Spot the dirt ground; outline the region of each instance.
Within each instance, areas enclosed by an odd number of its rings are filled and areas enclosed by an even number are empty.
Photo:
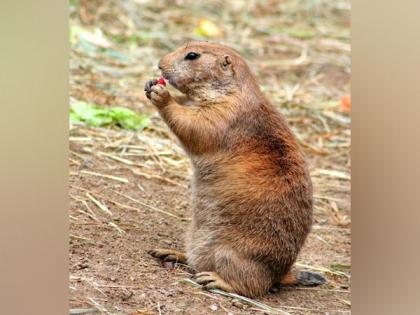
[[[70,103],[80,100],[104,106],[125,106],[150,117],[150,123],[144,130],[136,132],[115,127],[101,128],[77,124],[70,124],[70,314],[320,314],[350,314],[350,120],[348,108],[343,105],[342,98],[350,94],[349,2],[328,0],[276,1],[132,1],[70,1],[71,54],[70,63]],[[220,33],[214,38],[207,34],[209,40],[226,43],[239,51],[249,62],[263,90],[289,121],[309,161],[315,192],[314,227],[298,259],[298,267],[322,273],[328,280],[327,284],[314,288],[295,287],[282,289],[257,300],[265,305],[259,306],[237,299],[202,290],[187,281],[191,275],[183,266],[163,265],[145,252],[156,247],[183,249],[183,236],[191,216],[189,187],[190,164],[177,142],[142,93],[145,80],[159,76],[156,65],[160,57],[187,40],[197,38],[197,29],[203,19],[212,20]]]

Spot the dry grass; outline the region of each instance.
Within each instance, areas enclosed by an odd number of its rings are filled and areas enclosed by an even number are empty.
[[[211,40],[228,44],[238,50],[248,61],[257,76],[262,88],[275,105],[287,118],[309,160],[315,191],[315,224],[306,248],[299,260],[300,266],[325,273],[330,281],[327,288],[298,288],[299,298],[270,296],[263,301],[267,312],[298,314],[349,314],[349,270],[337,270],[331,267],[332,263],[350,265],[350,199],[350,116],[340,106],[340,99],[350,92],[349,2],[328,0],[252,1],[149,1],[145,0],[99,1],[71,1],[70,23],[73,30],[93,31],[100,28],[104,36],[96,35],[96,43],[73,38],[70,65],[71,101],[82,100],[105,106],[115,105],[128,107],[151,116],[151,124],[141,132],[74,125],[70,126],[70,209],[72,261],[79,262],[71,267],[71,306],[73,314],[83,314],[96,311],[108,314],[124,314],[129,310],[138,314],[168,314],[179,311],[164,303],[176,304],[180,313],[190,314],[190,306],[169,296],[160,300],[154,297],[151,289],[143,285],[129,284],[111,284],[100,277],[97,268],[82,268],[79,261],[93,260],[95,248],[121,240],[123,245],[138,239],[148,224],[151,232],[165,222],[174,227],[174,236],[190,221],[187,203],[190,172],[189,162],[176,140],[142,94],[145,80],[158,76],[156,65],[159,58],[185,41],[196,38],[194,31],[201,19],[208,18],[221,28],[222,36]],[[265,309],[258,305],[237,307],[228,298],[187,288],[194,297],[195,308],[211,304],[208,312],[224,314],[251,314]],[[134,301],[124,289],[139,295],[145,292],[151,296]],[[142,278],[150,277],[146,270],[155,272],[154,261],[149,259]],[[116,258],[120,267],[129,258],[122,249]],[[158,244],[166,235],[144,243],[148,246]],[[173,203],[165,192],[173,193],[178,197]],[[179,280],[189,274],[177,269]],[[302,302],[308,297],[320,299],[311,303]],[[185,286],[181,280],[175,286]],[[114,293],[124,297],[114,298]],[[101,231],[108,233],[105,239]]]

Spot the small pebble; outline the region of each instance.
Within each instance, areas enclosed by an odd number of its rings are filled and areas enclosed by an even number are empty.
[[[243,303],[236,299],[235,298],[232,302],[232,305],[240,309],[246,309],[247,307],[247,306],[243,304]]]
[[[210,309],[214,311],[218,310],[218,306],[216,304],[212,304],[211,306],[210,304]]]
[[[175,263],[173,262],[169,262],[163,261],[165,262],[162,262],[163,267],[167,268],[168,269],[174,269],[175,267]]]

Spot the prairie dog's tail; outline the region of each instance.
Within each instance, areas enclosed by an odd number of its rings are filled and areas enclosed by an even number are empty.
[[[291,270],[281,279],[279,283],[282,285],[293,285],[312,286],[316,286],[321,285],[326,283],[326,279],[321,275],[319,274],[307,271],[295,270]]]

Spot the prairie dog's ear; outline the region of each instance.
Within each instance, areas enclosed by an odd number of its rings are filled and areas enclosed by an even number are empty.
[[[222,64],[221,62],[222,68],[226,70],[232,63],[231,57],[228,55],[224,55],[222,59]]]

